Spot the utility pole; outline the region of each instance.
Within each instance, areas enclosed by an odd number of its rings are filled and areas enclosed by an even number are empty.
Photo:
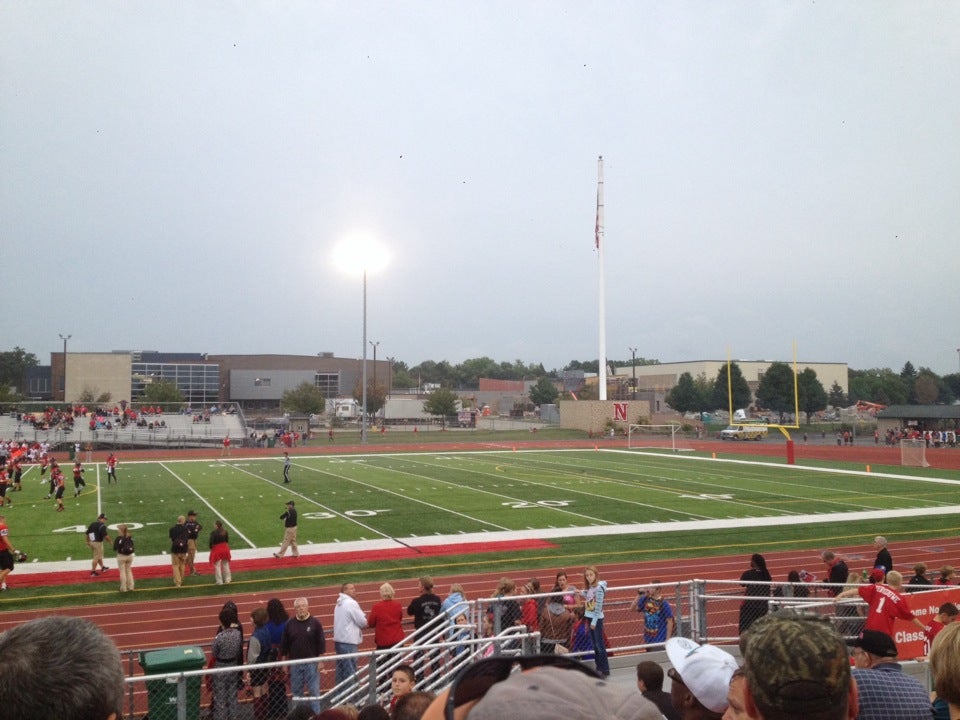
[[[373,387],[376,388],[377,382],[377,364],[376,366],[377,358],[377,348],[379,344],[379,341],[370,341],[370,344],[373,348]]]
[[[629,349],[632,355],[632,393],[633,399],[636,399],[637,388],[636,377],[636,356],[637,348],[631,347],[627,349]]]

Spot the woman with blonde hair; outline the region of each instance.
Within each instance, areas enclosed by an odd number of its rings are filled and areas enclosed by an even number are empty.
[[[945,565],[939,569],[940,577],[936,580],[935,584],[941,586],[954,585],[955,569],[949,565]]]
[[[373,605],[368,615],[367,621],[368,627],[374,628],[374,637],[375,645],[378,650],[390,648],[404,641],[405,635],[402,628],[403,612],[403,605],[395,599],[395,589],[388,583],[384,583],[379,587],[381,600]]]
[[[584,618],[589,621],[590,635],[593,645],[595,666],[598,673],[605,677],[610,675],[603,625],[604,616],[603,607],[606,588],[606,581],[600,579],[597,568],[591,565],[586,567],[584,571],[584,588],[581,592],[584,599]]]
[[[117,526],[118,534],[114,540],[114,550],[116,555],[120,577],[120,592],[134,591],[134,580],[132,572],[132,564],[134,553],[134,541],[132,536],[129,532],[129,527],[125,524],[121,524]]]
[[[950,720],[960,720],[960,623],[950,623],[934,639],[929,657],[933,688],[936,695],[934,702],[934,710],[938,710],[938,704],[947,703]]]

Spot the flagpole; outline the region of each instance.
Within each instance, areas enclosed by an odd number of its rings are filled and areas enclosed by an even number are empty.
[[[598,178],[595,238],[598,257],[598,296],[599,318],[599,342],[598,365],[599,400],[607,401],[607,374],[605,344],[605,296],[604,273],[604,244],[602,240],[604,236],[604,191],[603,158],[601,154],[598,159]]]

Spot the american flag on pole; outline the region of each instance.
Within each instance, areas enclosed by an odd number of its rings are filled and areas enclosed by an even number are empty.
[[[597,209],[596,213],[595,234],[595,245],[596,249],[600,249],[600,191],[598,186],[597,197]]]

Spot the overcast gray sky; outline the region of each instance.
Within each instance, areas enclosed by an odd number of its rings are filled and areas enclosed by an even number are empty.
[[[957,239],[960,211],[960,1],[764,2],[448,2],[108,2],[4,0],[0,5],[0,187],[2,349],[23,346],[46,363],[68,332],[71,350],[156,349],[168,351],[361,355],[362,282],[333,265],[334,247],[356,233],[373,234],[389,251],[389,263],[368,282],[368,339],[379,341],[379,357],[458,362],[475,356],[543,363],[549,369],[598,356],[597,256],[594,249],[597,155],[605,156],[607,357],[661,359],[791,359],[794,340],[801,360],[847,362],[854,368],[927,366],[942,374],[957,371],[960,342]]]

